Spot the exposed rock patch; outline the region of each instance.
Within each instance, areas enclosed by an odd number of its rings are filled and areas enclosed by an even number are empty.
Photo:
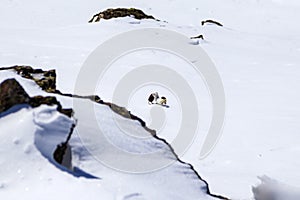
[[[48,105],[57,105],[57,111],[69,117],[73,115],[73,109],[63,109],[59,101],[57,101],[56,97],[50,96],[42,97],[44,96],[38,96],[30,97],[16,79],[7,79],[0,84],[0,113],[4,112],[16,105],[23,104],[27,104],[33,107],[37,107],[43,104]],[[55,151],[53,156],[56,162],[70,169],[72,168],[71,159],[72,161],[71,152],[71,148],[68,143],[75,127],[75,124],[73,124],[70,131],[66,141],[58,145]],[[31,75],[27,73],[27,70],[25,70],[25,75],[26,73],[27,78],[31,78]],[[22,67],[18,69],[23,69]],[[28,68],[29,70],[32,68]]]
[[[222,26],[221,27],[223,26],[221,23],[214,20],[209,19],[207,20],[203,20],[201,23],[202,26],[208,23],[209,24],[214,24],[218,26]]]
[[[30,97],[26,92],[22,86],[14,79],[7,79],[1,83],[0,86],[0,113],[6,111],[12,107],[19,104],[27,104],[31,106],[32,107],[37,107],[43,104],[50,105],[57,105],[57,110],[63,114],[68,116],[71,117],[74,110],[70,109],[63,109],[61,105],[57,100],[56,97],[50,96],[42,97],[44,96],[38,96]]]
[[[108,20],[109,19],[123,17],[132,17],[139,20],[144,19],[151,19],[159,21],[152,16],[153,15],[148,15],[143,12],[142,10],[134,8],[117,8],[113,9],[112,8],[105,10],[100,12],[100,13],[94,15],[88,22],[90,23],[94,22],[98,22],[102,19]]]
[[[66,141],[60,144],[58,144],[53,154],[53,156],[54,160],[63,166],[71,170],[72,170],[72,158],[71,147],[69,144],[69,140],[70,140],[73,133],[74,129],[76,125],[76,121],[75,123],[73,123],[70,129],[70,131],[66,140]]]
[[[52,93],[56,92],[56,72],[54,69],[47,71],[45,71],[41,69],[33,69],[32,67],[28,66],[11,66],[13,67],[8,67],[0,68],[0,70],[13,70],[23,77],[29,79],[34,80],[44,91]]]
[[[22,104],[29,104],[30,102],[30,98],[29,96],[18,82],[14,79],[8,79],[6,80],[0,84],[0,113],[6,111],[15,105]]]
[[[120,115],[123,117],[134,120],[136,120],[142,125],[140,126],[145,127],[143,128],[154,136],[156,135],[156,131],[147,127],[145,122],[141,119],[138,117],[134,115],[124,107],[122,107],[112,103],[105,102],[101,100],[102,101],[98,103],[100,103],[108,106],[112,109],[111,110]]]
[[[126,118],[127,118],[139,121],[143,127],[146,127],[146,123],[142,120],[133,114],[125,108],[109,102],[105,102],[97,95],[91,95],[85,96],[67,93],[63,93],[56,89],[56,74],[55,70],[45,71],[41,69],[35,69],[30,66],[13,66],[7,67],[0,68],[0,70],[14,70],[18,74],[24,78],[32,80],[36,82],[36,84],[40,86],[42,90],[51,93],[59,94],[64,96],[77,98],[88,99],[94,102],[106,105],[110,107],[114,112]],[[14,83],[4,84],[8,86],[6,93],[2,94],[2,92],[0,89],[0,95],[6,95],[7,101],[3,98],[3,104],[9,104],[8,107],[12,107],[11,105],[15,105],[25,103],[29,104],[33,107],[37,107],[42,104],[53,105],[57,105],[60,112],[68,116],[71,116],[73,111],[72,109],[62,109],[60,104],[55,97],[49,96],[47,97],[37,96],[30,98],[29,96],[18,82],[16,80],[12,82]],[[146,129],[153,135],[155,135],[155,131],[148,128]],[[1,109],[1,102],[0,105],[0,112],[2,112]],[[18,96],[19,92],[21,94]],[[10,86],[8,85],[13,84]]]
[[[189,38],[191,39],[200,39],[204,40],[204,37],[201,33],[200,35],[192,37]]]

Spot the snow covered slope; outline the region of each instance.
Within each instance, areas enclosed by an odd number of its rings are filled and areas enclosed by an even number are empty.
[[[251,187],[257,183],[257,176],[264,174],[288,184],[300,188],[299,161],[300,152],[298,131],[300,127],[298,120],[300,116],[299,94],[297,92],[300,87],[300,71],[298,66],[300,62],[300,28],[298,24],[300,3],[296,0],[268,0],[264,1],[254,0],[203,1],[189,0],[185,1],[173,0],[134,1],[130,0],[118,1],[103,1],[93,0],[86,2],[75,0],[65,2],[54,0],[41,2],[33,0],[24,1],[18,0],[2,0],[0,8],[0,49],[0,66],[9,66],[17,64],[27,64],[45,69],[56,68],[58,75],[58,88],[64,92],[72,92],[82,63],[97,46],[112,36],[124,31],[147,27],[161,27],[181,32],[189,36],[204,35],[205,41],[200,41],[200,45],[214,61],[223,81],[226,95],[226,120],[222,137],[213,152],[203,160],[199,160],[198,155],[210,122],[210,106],[209,97],[205,91],[199,94],[200,104],[199,110],[206,114],[201,118],[203,123],[193,143],[182,159],[193,164],[202,177],[210,184],[212,192],[239,199],[252,198]],[[86,24],[92,15],[108,7],[137,7],[159,19],[165,20],[169,23],[147,20],[137,21],[130,18],[118,19],[92,24]],[[128,104],[128,109],[145,120],[147,124],[151,124],[150,107],[145,108],[145,97],[150,89],[143,91],[138,91]],[[166,114],[168,128],[158,132],[159,136],[164,137],[171,143],[176,134],[172,131],[180,121],[176,110],[169,109]],[[170,65],[178,65],[178,61],[163,54],[153,54],[147,52],[141,53],[140,58],[149,58],[155,62],[164,62]],[[106,101],[112,100],[111,93],[113,85],[105,83],[104,89],[96,92]],[[28,111],[23,110],[19,112],[2,118],[1,133],[6,121],[29,115]],[[223,28],[208,25],[200,27],[200,21],[209,18],[216,19],[224,24]],[[130,70],[132,63],[143,63],[145,59],[140,60],[129,58],[119,61],[124,70]],[[80,186],[81,178],[71,183],[75,189],[74,196],[78,196],[83,190]],[[96,180],[83,181],[92,190],[103,186]],[[116,198],[107,189],[103,189],[103,194],[107,194],[109,198]],[[92,170],[92,163],[82,167],[83,170]],[[13,137],[9,132],[18,131],[10,128],[4,137]],[[23,81],[24,86],[36,87],[27,81]],[[72,102],[62,100],[66,106],[71,106]],[[29,122],[22,125],[32,130]],[[33,90],[28,92],[38,94],[42,92]],[[177,98],[170,96],[171,103]],[[131,197],[140,198],[137,193]],[[100,172],[93,168],[95,174]],[[66,179],[73,179],[66,175]],[[94,181],[101,185],[96,186]]]
[[[19,111],[12,113],[1,118],[0,122],[1,126],[1,173],[1,183],[0,196],[4,199],[16,199],[20,198],[27,199],[36,199],[40,198],[47,199],[75,198],[83,194],[90,199],[96,199],[100,196],[106,199],[115,199],[114,194],[108,192],[104,187],[100,185],[99,180],[93,179],[83,179],[75,178],[71,175],[62,171],[49,162],[41,153],[38,149],[38,145],[43,145],[43,148],[54,148],[49,144],[57,142],[62,142],[68,130],[67,128],[70,124],[70,120],[50,108],[42,107],[34,110],[26,107],[21,107]],[[42,137],[47,137],[49,143],[41,143],[37,132],[39,128],[35,123],[36,118],[35,115],[43,115],[44,120],[48,120],[48,127],[51,131],[51,126],[55,126],[55,132],[50,132]]]
[[[95,105],[96,115],[101,116],[98,120],[106,136],[123,149],[133,152],[159,152],[155,157],[151,157],[146,154],[143,156],[144,162],[132,164],[145,168],[153,162],[166,162],[170,164],[160,170],[144,173],[133,174],[118,171],[104,165],[94,156],[102,154],[113,160],[121,159],[114,148],[107,146],[106,139],[97,137],[97,127],[91,122],[89,113],[74,109],[78,123],[76,128],[77,132],[84,131],[82,135],[74,134],[69,143],[72,149],[72,171],[58,165],[52,157],[57,145],[65,141],[73,121],[57,111],[55,107],[43,106],[33,109],[25,105],[18,105],[3,113],[0,118],[1,134],[1,186],[0,195],[6,199],[14,199],[18,198],[31,199],[42,197],[46,199],[75,198],[84,194],[83,199],[96,199],[100,197],[106,199],[186,199],[186,193],[189,199],[216,199],[207,194],[207,186],[190,167],[189,165],[179,162],[167,144],[153,137],[137,122],[118,116],[113,116],[112,111],[107,105]],[[117,117],[119,122],[138,135],[149,135],[145,140],[136,139],[130,135],[126,136],[119,128],[114,121]],[[29,93],[45,93],[34,86],[33,81],[17,78]],[[18,77],[18,75],[9,71],[1,72],[0,83],[5,78]],[[57,96],[65,106],[74,99]],[[95,103],[85,99],[80,104],[93,104]],[[122,162],[132,162],[130,157],[124,157]],[[96,148],[92,154],[87,149]],[[92,134],[96,137],[91,138]]]

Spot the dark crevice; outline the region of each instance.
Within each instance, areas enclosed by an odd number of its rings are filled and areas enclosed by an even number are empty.
[[[49,93],[59,94],[60,95],[69,97],[87,99],[100,104],[105,105],[110,107],[112,111],[126,118],[138,121],[142,127],[152,135],[156,139],[161,141],[167,145],[175,157],[176,157],[177,161],[188,166],[195,173],[199,180],[205,183],[206,187],[206,193],[211,196],[220,199],[229,200],[229,198],[211,193],[208,182],[202,178],[198,172],[197,172],[192,164],[182,161],[176,153],[171,145],[164,139],[157,136],[155,130],[149,128],[143,120],[135,115],[134,115],[124,107],[122,107],[112,103],[103,101],[98,95],[91,95],[85,96],[59,92],[61,91],[57,90],[54,82],[52,85],[47,83],[47,76],[43,79],[45,84],[40,85],[40,81],[34,78],[33,74],[40,74],[47,75],[49,71],[44,71],[40,69],[34,69],[28,66],[14,66],[12,67],[0,68],[0,70],[5,70],[12,69],[16,71],[20,75],[25,78],[33,80],[45,91]],[[70,131],[66,140],[66,141],[58,145],[54,153],[54,158],[58,163],[62,164],[63,158],[64,155],[76,124],[76,121],[70,129]],[[56,77],[55,70],[51,70],[51,77]],[[48,84],[49,88],[42,87]],[[53,98],[59,103],[55,97]],[[62,106],[59,104],[60,108]],[[1,96],[1,91],[0,94]]]
[[[198,172],[197,172],[192,164],[182,161],[176,153],[171,145],[163,138],[161,138],[156,135],[153,136],[153,137],[163,142],[169,147],[171,151],[175,156],[178,162],[182,163],[183,164],[188,165],[191,170],[195,173],[199,180],[203,181],[206,185],[206,193],[209,195],[220,199],[229,200],[229,198],[219,195],[214,194],[210,191],[208,182],[202,178]]]
[[[205,183],[206,187],[206,193],[211,196],[217,198],[227,200],[229,200],[229,198],[211,193],[208,182],[201,177],[192,164],[182,161],[176,153],[173,148],[165,139],[161,138],[156,135],[156,131],[147,127],[145,122],[140,118],[135,115],[134,115],[124,107],[121,107],[115,104],[107,102],[105,102],[98,97],[98,95],[96,99],[92,98],[88,98],[90,97],[94,97],[94,95],[90,96],[86,97],[88,96],[73,95],[73,97],[85,98],[93,101],[100,104],[110,106],[111,110],[120,115],[123,117],[139,121],[141,126],[152,135],[156,139],[161,141],[167,145],[176,158],[178,162],[179,162],[188,166],[195,173],[199,180],[203,181]]]
[[[57,146],[53,154],[53,159],[54,157],[55,161],[64,166],[63,162],[64,161],[64,157],[66,154],[67,149],[70,148],[68,142],[69,144],[69,140],[70,140],[73,133],[75,127],[77,123],[76,119],[75,121],[70,128],[70,130],[66,139],[66,141],[58,145]],[[64,167],[67,167],[68,168],[69,166],[70,165],[66,166]]]

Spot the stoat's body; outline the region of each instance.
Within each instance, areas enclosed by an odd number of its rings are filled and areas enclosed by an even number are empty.
[[[152,104],[157,103],[157,101],[159,97],[158,93],[156,92],[151,94],[150,95],[148,98],[148,104]]]
[[[165,105],[167,104],[167,100],[166,97],[159,97],[158,93],[156,92],[151,94],[150,95],[148,98],[148,104],[154,104]]]

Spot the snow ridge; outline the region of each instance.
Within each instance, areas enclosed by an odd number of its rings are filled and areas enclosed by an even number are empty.
[[[217,198],[224,199],[229,199],[220,195],[212,194],[210,191],[208,183],[203,179],[195,169],[192,164],[182,161],[176,153],[171,145],[164,139],[157,136],[156,131],[151,129],[147,127],[145,122],[140,118],[138,116],[134,115],[129,111],[125,108],[112,103],[103,101],[99,96],[95,95],[90,95],[84,96],[75,94],[67,93],[63,93],[55,87],[55,90],[51,90],[50,93],[52,93],[64,96],[85,99],[90,100],[93,102],[108,106],[111,110],[123,117],[134,120],[138,121],[143,128],[148,132],[156,139],[162,142],[167,145],[170,150],[177,160],[179,162],[185,165],[189,166],[190,170],[192,170],[198,178],[198,179],[206,184],[205,188],[202,188],[207,194]],[[45,145],[45,141],[41,141],[37,143],[40,150],[44,156],[48,158],[53,163],[52,155],[48,155],[47,152],[54,152],[54,148],[57,144],[61,144],[57,141],[62,141],[61,138],[58,140],[54,138],[50,140],[54,142],[54,143],[50,145],[50,149],[42,149]],[[13,69],[17,71],[17,72],[22,71],[26,71],[26,69],[30,69],[30,71],[36,71],[46,73],[48,72],[41,69],[35,69],[28,66],[24,67],[20,66],[13,66],[11,67],[0,68],[0,70],[9,70]],[[39,120],[40,117],[37,118],[36,124],[41,127],[43,127],[43,123],[45,123],[44,126],[52,123],[53,119],[49,119],[45,122]],[[69,132],[64,129],[69,130],[70,125],[66,125],[68,126],[64,128],[63,132]],[[46,88],[41,88],[41,89],[48,93],[50,91]],[[30,76],[22,77],[25,78],[35,80]],[[41,113],[36,115],[38,116],[41,115],[41,117],[46,114]],[[62,124],[57,124],[54,126],[62,127]],[[48,110],[48,114],[54,111]],[[40,134],[38,131],[37,137],[38,139]],[[23,73],[17,73],[22,76]],[[54,70],[54,78],[56,74]],[[56,118],[59,116],[54,116],[52,117]],[[64,135],[62,134],[58,134],[59,136]],[[68,164],[70,169],[72,167]],[[68,142],[70,139],[65,140]],[[72,137],[69,134],[68,137]],[[56,85],[55,81],[53,84]],[[28,72],[25,73],[28,74]],[[64,120],[58,120],[63,121]]]
[[[32,111],[32,119],[36,129],[34,136],[34,144],[39,152],[51,163],[56,167],[61,170],[72,174],[76,177],[95,178],[102,179],[107,181],[107,177],[116,176],[116,172],[103,168],[99,169],[99,163],[92,160],[92,157],[87,150],[82,148],[78,135],[74,135],[70,140],[70,147],[75,149],[70,156],[68,157],[69,161],[67,165],[63,166],[57,164],[53,157],[57,145],[64,143],[70,136],[70,129],[74,121],[57,111],[55,106],[49,106],[43,105],[36,108]],[[138,121],[142,128],[153,136],[153,139],[157,141],[156,144],[161,146],[161,143],[167,146],[161,149],[166,152],[165,157],[169,154],[176,159],[178,163],[172,163],[171,172],[167,172],[171,169],[163,169],[157,173],[161,175],[146,174],[144,179],[141,177],[136,180],[129,176],[121,173],[117,173],[122,179],[136,182],[140,184],[144,184],[145,179],[156,180],[159,176],[163,176],[167,173],[171,173],[169,178],[175,179],[164,186],[166,191],[170,186],[175,187],[174,182],[177,178],[190,184],[193,183],[190,188],[185,188],[192,193],[194,193],[190,195],[195,197],[202,193],[203,197],[209,199],[217,198],[220,199],[229,199],[219,195],[211,194],[208,184],[196,171],[192,165],[181,160],[175,152],[171,145],[164,139],[160,138],[156,135],[154,130],[147,128],[146,124],[143,120],[136,116],[131,114],[126,108],[123,108],[111,103],[104,102],[98,98],[89,98],[95,95],[88,96],[70,95],[74,98],[70,98],[68,94],[58,93],[46,93],[55,95],[57,99],[67,102],[77,97],[84,101],[91,100],[93,105],[95,103],[99,105],[97,108],[104,116],[109,116],[108,112],[114,112],[120,115],[121,118],[125,118],[124,123],[129,123],[134,127],[137,123],[130,123],[131,120]],[[144,188],[140,188],[142,191],[142,195],[125,196],[123,199],[132,199],[140,198],[146,194],[147,198],[150,194]],[[171,198],[172,190],[171,193],[162,195],[163,199]],[[19,79],[21,85],[24,87],[25,78]],[[149,148],[157,148],[155,144],[149,143]],[[176,198],[180,198],[179,194],[183,195],[184,192],[179,192],[179,190]],[[77,154],[80,147],[82,159],[79,157],[81,156]],[[131,194],[137,194],[134,187]],[[26,90],[32,90],[32,87],[26,87]],[[74,156],[74,162],[70,162],[73,158],[69,157]],[[175,171],[179,177],[174,176]],[[80,124],[82,119],[78,118]],[[183,187],[181,191],[186,191]],[[76,116],[76,109],[75,111],[75,118]],[[207,198],[204,194],[208,195]]]

